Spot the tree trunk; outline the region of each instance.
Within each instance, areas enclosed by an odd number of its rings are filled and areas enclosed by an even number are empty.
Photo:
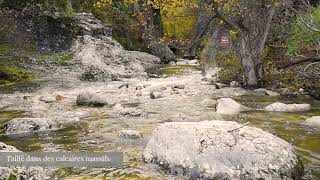
[[[205,7],[208,2],[207,1],[209,0],[200,0],[199,3],[199,10],[195,24],[193,28],[193,31],[191,39],[184,56],[186,58],[193,59],[196,55],[197,51],[200,46],[201,41],[202,37],[206,34],[209,28],[210,22],[214,19],[215,15],[206,11]]]
[[[254,87],[258,86],[258,80],[257,73],[254,61],[254,53],[250,47],[250,45],[248,41],[248,36],[242,35],[241,34],[239,38],[240,52],[241,62],[243,67],[244,75],[244,79],[245,85],[250,87]]]
[[[143,33],[142,37],[143,43],[146,48],[147,52],[160,58],[161,59],[163,63],[168,63],[171,61],[175,61],[176,59],[175,54],[171,51],[169,47],[160,41],[160,37],[161,38],[163,34],[163,30],[161,18],[161,14],[160,9],[156,9],[151,5],[144,4],[140,4],[136,1],[133,6],[134,11],[138,22],[143,29]]]

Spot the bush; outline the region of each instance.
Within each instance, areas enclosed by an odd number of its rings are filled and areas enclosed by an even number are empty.
[[[320,40],[320,33],[313,31],[306,27],[304,23],[301,20],[299,16],[298,16],[291,30],[289,39],[288,44],[288,52],[291,53],[303,53],[304,51],[308,51],[312,50],[315,45],[313,42],[318,41]],[[308,22],[313,22],[313,26],[318,27],[320,27],[320,8],[318,7],[313,7],[312,6],[311,11],[312,16],[310,16],[309,12],[304,15],[302,15],[304,19]]]
[[[243,80],[243,73],[240,59],[238,55],[235,53],[229,52],[227,53],[218,53],[216,57],[217,65],[219,67],[223,68],[223,70],[218,73],[218,77],[220,81],[220,82],[228,84],[232,81],[242,82]]]
[[[19,68],[12,66],[4,66],[0,68],[0,84],[5,84],[9,83],[18,82],[29,80],[31,80],[33,77],[33,75]]]

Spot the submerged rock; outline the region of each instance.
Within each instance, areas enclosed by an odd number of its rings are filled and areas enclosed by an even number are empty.
[[[233,114],[237,114],[243,111],[248,111],[252,109],[250,108],[240,104],[232,99],[230,98],[222,98],[217,101],[217,110],[216,112],[220,114],[227,114],[231,115]]]
[[[191,117],[184,114],[178,113],[180,114],[177,114],[173,116],[168,119],[169,122],[190,122],[194,121]]]
[[[53,96],[42,96],[38,99],[41,101],[47,103],[53,103],[57,101],[57,98]]]
[[[266,92],[267,95],[273,97],[281,95],[279,93],[268,90]]]
[[[320,116],[315,116],[313,117],[312,117],[306,120],[306,124],[312,127],[320,128]]]
[[[11,120],[5,124],[5,130],[6,134],[10,135],[11,134],[18,134],[35,132],[39,131],[50,130],[58,129],[60,127],[58,122],[56,120],[48,118],[17,118]]]
[[[261,96],[269,96],[273,97],[281,95],[279,93],[268,90],[264,88],[258,88],[260,89],[255,89],[254,92],[254,94]]]
[[[242,127],[242,125],[235,122],[223,121],[206,121],[202,122],[166,123],[157,128],[153,133],[144,151],[143,155],[145,162],[154,163],[160,166],[170,173],[178,175],[183,175],[187,176],[191,179],[299,179],[303,172],[303,166],[292,145],[277,137],[260,129],[252,127]]]
[[[217,101],[210,99],[204,99],[204,100],[200,102],[200,104],[202,107],[209,108],[216,108],[217,102]]]
[[[142,133],[138,131],[130,130],[121,130],[120,132],[119,130],[118,136],[122,138],[129,139],[139,139],[143,137]]]
[[[106,98],[100,95],[88,92],[82,92],[77,96],[76,103],[79,106],[90,106],[99,107],[107,105],[108,103]]]
[[[42,167],[0,167],[0,179],[10,179],[23,180],[27,179],[34,180],[41,180],[50,179],[50,177],[53,172],[51,169],[46,169]],[[12,146],[4,144],[5,143],[0,142],[0,153],[11,152],[22,152]]]
[[[271,104],[264,108],[266,111],[281,112],[301,112],[310,111],[311,109],[311,108],[310,104],[286,104],[279,102],[278,102]]]
[[[16,118],[11,120],[5,124],[5,130],[6,134],[10,135],[17,134],[29,133],[43,131],[47,131],[60,129],[70,125],[73,125],[80,122],[79,118],[75,117],[77,118],[65,118],[61,119],[49,118]]]
[[[124,107],[120,104],[116,104],[113,109],[113,114],[117,115],[115,116],[133,117],[144,117],[148,116],[148,113],[145,111],[141,109],[129,107]]]

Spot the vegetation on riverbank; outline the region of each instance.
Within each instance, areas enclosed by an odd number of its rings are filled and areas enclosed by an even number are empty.
[[[23,69],[13,66],[2,66],[0,69],[0,85],[5,84],[13,83],[18,82],[33,80],[34,76],[32,73],[28,72]]]

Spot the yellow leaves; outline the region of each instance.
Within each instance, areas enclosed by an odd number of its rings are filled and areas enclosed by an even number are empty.
[[[230,30],[229,33],[230,36],[233,41],[235,41],[236,40],[238,36],[238,32],[234,30]]]
[[[100,8],[105,6],[110,5],[112,4],[112,0],[97,0],[95,4],[95,7]]]

